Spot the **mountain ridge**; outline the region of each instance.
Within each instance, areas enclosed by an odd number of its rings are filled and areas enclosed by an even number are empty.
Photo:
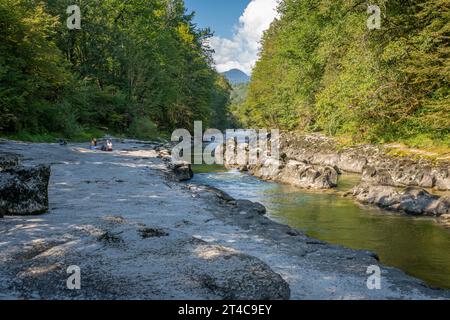
[[[248,83],[250,80],[250,75],[249,77],[246,73],[239,69],[235,68],[234,68],[220,74],[224,75],[231,84],[237,84]]]

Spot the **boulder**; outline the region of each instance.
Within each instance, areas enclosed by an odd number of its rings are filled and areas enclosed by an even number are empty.
[[[426,188],[434,188],[440,190],[450,190],[450,178],[448,168],[434,168],[428,164],[416,163],[410,160],[395,159],[383,162],[382,161],[369,165],[364,166],[362,174],[362,181],[365,182],[377,185],[394,186],[406,186]]]
[[[363,180],[369,183],[394,186],[409,186],[425,188],[433,188],[444,191],[450,189],[450,164],[448,160],[435,162],[424,158],[417,159],[414,155],[396,156],[391,156],[388,149],[382,146],[363,144],[354,145],[347,147],[343,147],[335,139],[319,135],[304,135],[296,133],[282,133],[280,145],[282,153],[286,155],[284,162],[291,160],[303,162],[316,166],[334,167],[346,172],[363,173]]]
[[[225,152],[223,146],[217,147],[215,155],[216,155],[216,162],[222,155],[224,164],[228,168],[234,168],[240,171],[247,171],[249,167],[250,163],[249,154],[249,143],[241,143],[243,142],[238,143],[235,139],[227,139],[225,146]]]
[[[350,152],[342,152],[340,155],[339,161],[337,165],[341,170],[348,172],[357,173],[361,173],[368,162],[367,158],[362,155],[364,153]]]
[[[44,165],[29,167],[19,166],[4,170],[0,174],[0,215],[28,215],[41,214],[48,211],[48,187],[50,175],[50,166]]]
[[[426,177],[431,175],[430,169],[428,166],[420,164],[408,159],[403,159],[395,159],[388,161],[388,165],[392,173],[392,177],[395,182],[391,185],[410,186],[433,187],[433,185],[428,185]],[[421,185],[422,180],[425,185]]]
[[[235,201],[235,199],[225,192],[217,188],[210,186],[205,186],[204,188],[212,193],[216,195],[216,197],[225,202]]]
[[[261,179],[275,181],[292,185],[302,188],[321,189],[329,189],[337,186],[338,178],[338,171],[334,168],[330,166],[322,166],[312,165],[307,163],[294,160],[289,160],[285,163],[277,160],[268,158],[264,161],[256,165],[250,167],[250,173]]]
[[[261,160],[261,162],[255,165],[250,166],[249,171],[255,176],[264,180],[271,180],[275,181],[278,180],[280,174],[284,166],[282,162],[275,159],[270,158],[266,158]]]
[[[303,188],[322,189],[329,189],[337,186],[338,178],[338,172],[333,167],[327,166],[314,166],[306,163],[290,160],[281,173],[281,181],[296,186]]]
[[[20,158],[18,155],[7,153],[0,153],[0,172],[4,170],[12,168],[19,165],[20,163]]]
[[[401,211],[413,215],[421,215],[438,217],[450,213],[450,198],[442,196],[432,195],[424,189],[409,187],[399,190],[394,187],[384,186],[376,185],[378,186],[371,185],[367,183],[363,183],[353,189],[351,193],[356,199],[358,201],[365,204],[375,205],[388,210]]]
[[[447,168],[442,167],[442,168],[435,169],[433,172],[434,180],[435,178],[434,186],[436,189],[441,190],[450,190],[450,167],[445,167]]]
[[[205,259],[203,264],[194,270],[194,277],[198,279],[204,287],[208,289],[218,296],[225,300],[288,300],[290,297],[290,289],[288,284],[280,275],[276,273],[266,264],[257,258],[225,248],[216,246],[201,246],[196,249],[197,254]]]
[[[390,186],[394,186],[395,184],[393,179],[388,169],[377,168],[373,166],[364,166],[362,176],[360,181],[375,185]]]
[[[244,213],[260,215],[264,215],[266,214],[266,210],[265,206],[257,202],[253,202],[248,200],[244,200],[238,199],[240,200],[236,200],[234,204],[235,208],[236,211],[242,214]]]
[[[177,162],[175,163],[171,163],[169,164],[169,168],[171,171],[175,180],[180,181],[185,181],[189,180],[193,178],[194,174],[192,170],[191,164],[190,164],[186,162]]]

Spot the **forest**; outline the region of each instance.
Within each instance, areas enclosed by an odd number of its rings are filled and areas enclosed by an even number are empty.
[[[249,85],[232,86],[214,69],[213,52],[207,43],[213,32],[197,27],[182,0],[89,0],[85,1],[63,0],[0,0],[0,135],[28,140],[47,140],[59,137],[70,139],[84,139],[105,133],[145,138],[168,134],[175,128],[192,128],[194,120],[202,120],[205,126],[223,129],[236,126],[276,128],[306,132],[317,132],[354,141],[367,141],[377,143],[400,141],[416,146],[438,145],[448,147],[450,143],[449,55],[450,17],[450,0],[375,0],[370,3],[381,7],[381,29],[371,31],[367,26],[367,0],[282,0],[278,6],[279,16],[264,34],[261,51]],[[79,4],[82,14],[81,30],[70,30],[66,25],[68,5]]]
[[[264,35],[262,43],[263,48],[253,73],[246,101],[233,105],[233,112],[245,127],[274,127],[305,132],[319,132],[356,141],[366,141],[378,143],[398,141],[417,146],[439,145],[448,147],[450,143],[450,109],[449,88],[450,62],[449,56],[450,16],[450,0],[379,0],[369,2],[381,8],[381,28],[377,30],[368,30],[367,1],[353,0],[338,1],[332,0],[283,0],[278,8],[279,16]]]
[[[141,138],[149,138],[169,132],[176,128],[192,128],[194,120],[201,120],[210,127],[225,128],[229,119],[228,106],[230,87],[224,78],[214,70],[212,58],[212,51],[207,45],[207,39],[213,34],[207,29],[199,29],[193,22],[193,14],[188,13],[182,0],[139,0],[133,1],[111,0],[49,0],[44,2],[36,0],[0,0],[0,135],[29,140],[50,140],[56,137],[70,139],[85,139],[106,133]],[[79,5],[81,13],[81,29],[70,30],[66,25],[68,5]]]

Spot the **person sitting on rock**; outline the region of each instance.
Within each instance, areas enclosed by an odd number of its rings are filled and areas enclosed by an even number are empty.
[[[106,145],[106,151],[111,152],[113,151],[113,145],[111,140],[107,140]]]
[[[113,150],[113,146],[111,141],[107,139],[106,144],[104,144],[102,145],[101,150],[107,152],[112,152]]]
[[[91,140],[91,144],[90,146],[91,150],[93,150],[97,149],[97,142],[96,138],[94,138]]]

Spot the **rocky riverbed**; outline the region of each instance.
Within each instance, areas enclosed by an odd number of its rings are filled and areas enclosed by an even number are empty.
[[[272,221],[264,215],[266,209],[258,204],[243,200],[237,200],[217,189],[180,182],[191,174],[180,166],[168,165],[164,159],[167,154],[160,145],[135,141],[115,142],[115,152],[105,153],[86,149],[83,145],[33,144],[4,141],[0,143],[0,152],[20,154],[24,165],[52,165],[49,187],[49,209],[45,214],[29,216],[6,216],[0,220],[0,299],[245,299],[450,299],[449,291],[429,289],[423,282],[408,276],[399,270],[379,265],[375,254],[335,246],[310,238],[298,231]],[[381,290],[369,290],[367,286],[367,268],[378,264],[382,269]],[[81,271],[81,290],[69,290],[66,285],[68,266],[79,266]]]
[[[236,168],[243,171],[247,171],[260,179],[284,183],[307,189],[332,189],[338,187],[339,175],[343,172],[361,174],[361,184],[355,187],[353,191],[345,194],[349,197],[353,197],[357,201],[364,204],[377,206],[388,210],[401,212],[412,215],[419,215],[436,217],[438,222],[450,227],[450,197],[446,195],[435,195],[430,192],[450,191],[450,162],[448,158],[436,159],[431,159],[424,157],[417,157],[418,152],[400,156],[391,156],[387,146],[364,144],[344,147],[335,139],[319,135],[306,135],[286,132],[271,141],[279,146],[280,159],[262,156],[252,164],[249,160],[249,147],[247,143],[237,143],[232,140],[228,140],[224,152],[225,165],[230,168]]]

